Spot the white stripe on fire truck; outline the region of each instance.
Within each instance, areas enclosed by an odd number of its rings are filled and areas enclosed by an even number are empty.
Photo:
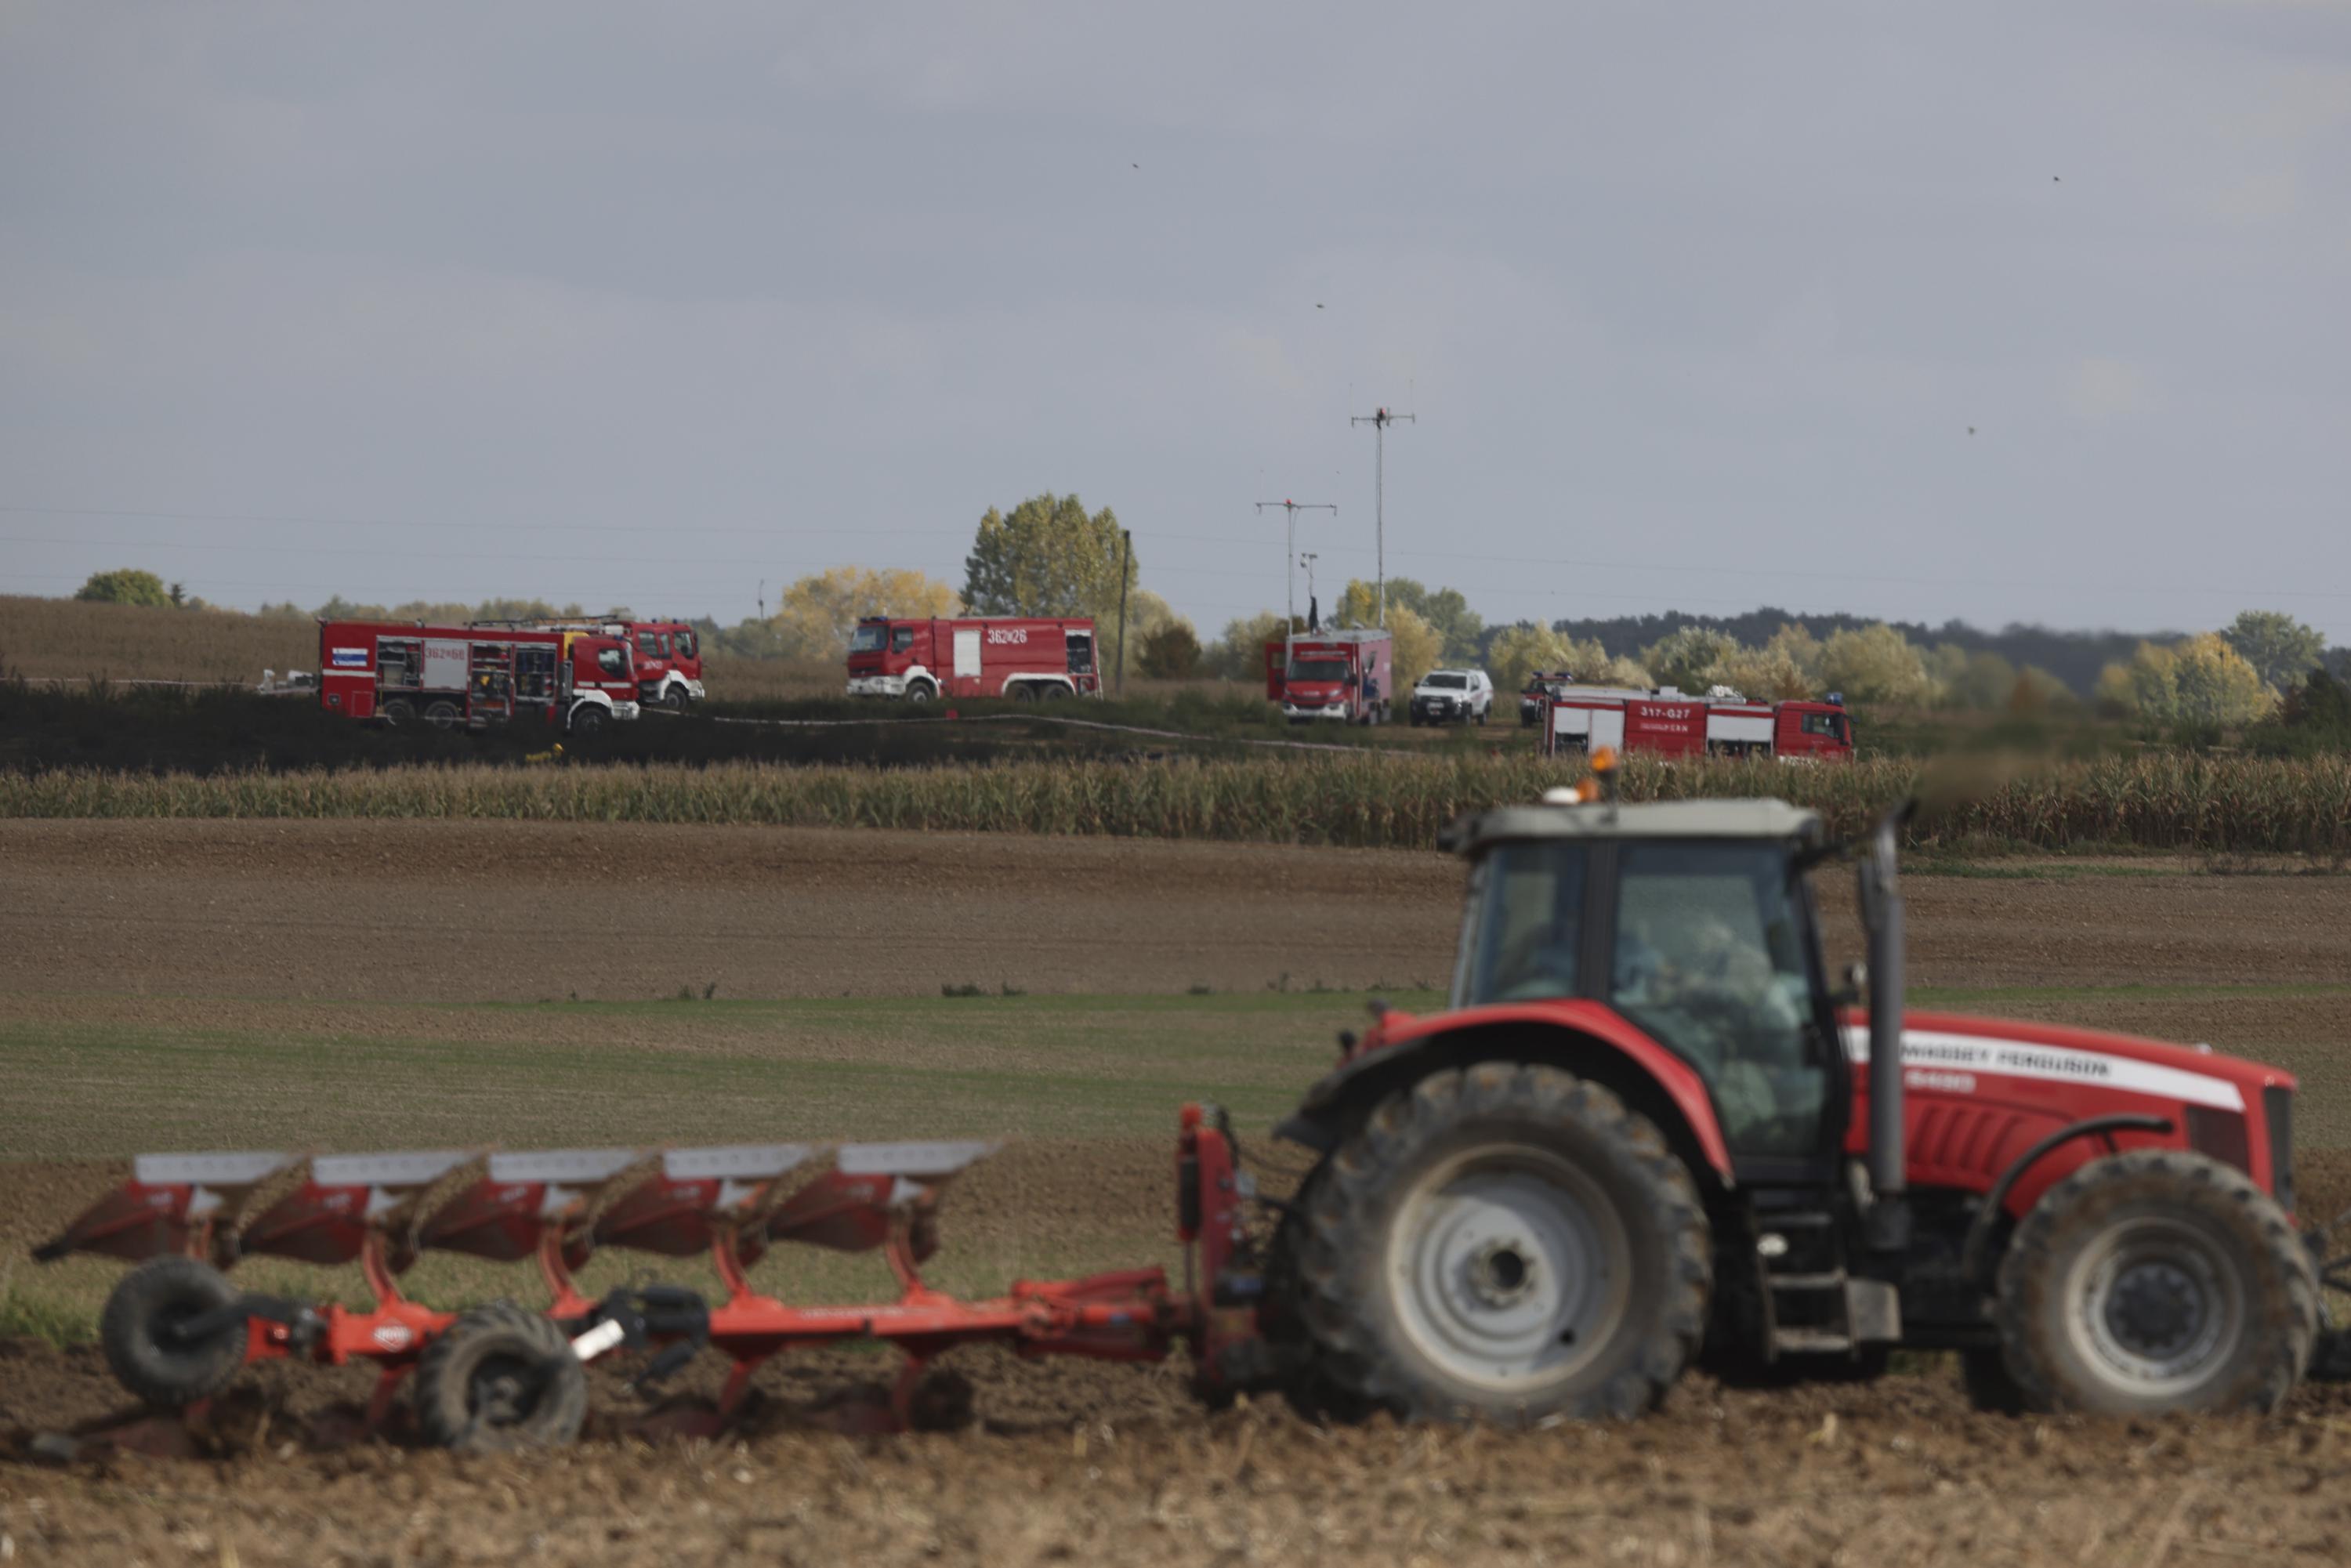
[[[2096,1084],[2163,1098],[2241,1112],[2245,1104],[2238,1086],[2222,1078],[2105,1053],[1991,1037],[1929,1030],[1905,1030],[1902,1052],[1905,1068],[1980,1072],[2053,1082]],[[1844,1038],[1849,1060],[1865,1062],[1871,1054],[1866,1027],[1846,1026]]]

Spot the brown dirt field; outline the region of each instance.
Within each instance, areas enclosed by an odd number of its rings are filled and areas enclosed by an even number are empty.
[[[729,997],[934,993],[941,983],[1008,982],[1029,991],[1165,992],[1194,984],[1253,990],[1284,972],[1350,989],[1443,974],[1460,889],[1458,867],[1437,854],[1005,835],[498,822],[8,821],[0,824],[11,896],[0,909],[0,993],[78,992],[477,1000],[648,998],[715,979]],[[593,965],[580,962],[582,922],[558,910],[601,909]]]
[[[978,1426],[956,1433],[851,1439],[830,1430],[828,1406],[886,1369],[872,1358],[838,1352],[768,1367],[759,1416],[737,1441],[646,1444],[615,1429],[634,1398],[600,1376],[601,1438],[560,1455],[464,1461],[390,1443],[335,1451],[307,1445],[306,1420],[364,1392],[365,1376],[284,1368],[245,1385],[209,1463],[103,1458],[62,1469],[0,1458],[0,1563],[353,1563],[782,1562],[1492,1563],[2015,1564],[2345,1561],[2351,1553],[2351,1393],[2309,1387],[2278,1417],[2131,1422],[2007,1418],[1973,1412],[1943,1364],[1869,1385],[1738,1390],[1693,1375],[1653,1419],[1530,1433],[1317,1427],[1267,1406],[1211,1416],[1194,1409],[1170,1370],[1030,1363],[967,1351]],[[1443,973],[1458,903],[1458,870],[1437,855],[1107,841],[524,824],[1,822],[0,994],[18,1018],[178,1018],[193,1007],[235,1030],[244,998],[313,998],[321,1030],[355,1002],[544,997],[550,987],[467,972],[475,945],[496,940],[526,969],[560,956],[566,935],[514,935],[551,904],[597,899],[711,958],[689,972],[663,957],[625,956],[598,994],[641,998],[716,975],[729,996],[920,993],[967,974],[1047,991],[1259,988],[1281,971],[1349,985]],[[1913,878],[1914,982],[1949,987],[2314,986],[2313,995],[2056,997],[2013,1009],[2244,1049],[2265,1041],[2330,1052],[2346,1036],[2345,878],[2178,875],[2027,882]],[[946,1203],[946,1260],[1061,1241],[1169,1261],[1167,1148],[1155,1139],[1019,1144],[969,1173]],[[0,1342],[0,1432],[91,1418],[120,1402],[95,1353]],[[118,1174],[103,1161],[11,1162],[0,1255],[13,1259]],[[2351,1208],[2351,1151],[2304,1149],[2304,1217]]]

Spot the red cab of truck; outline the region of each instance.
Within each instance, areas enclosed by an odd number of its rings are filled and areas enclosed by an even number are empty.
[[[1386,721],[1393,699],[1393,637],[1383,629],[1353,629],[1294,634],[1289,638],[1270,640],[1264,647],[1268,700],[1278,702],[1292,724],[1323,721],[1369,725]]]
[[[847,662],[847,695],[853,696],[891,696],[919,703],[940,697],[1005,697],[1024,701],[1102,695],[1094,622],[1091,618],[1014,617],[914,618],[870,617],[860,621],[852,634]]]
[[[413,622],[320,622],[319,700],[325,710],[394,725],[423,722],[447,728],[537,722],[585,732],[639,716],[637,674],[628,642],[597,632],[544,628],[432,627]]]

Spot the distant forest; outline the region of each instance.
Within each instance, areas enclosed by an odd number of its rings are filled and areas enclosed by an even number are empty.
[[[2015,623],[1993,632],[1954,619],[1938,626],[1896,621],[1886,622],[1921,650],[1940,643],[1952,643],[1969,652],[1992,652],[2020,667],[2038,665],[2081,696],[2090,696],[2102,670],[2110,663],[2128,661],[2141,642],[2175,643],[2182,632],[2070,632]],[[1750,648],[1765,644],[1782,624],[1800,623],[1821,640],[1840,630],[1857,630],[1879,623],[1876,617],[1799,612],[1766,606],[1749,612],[1726,616],[1670,612],[1646,615],[1555,622],[1552,629],[1576,640],[1597,640],[1611,656],[1635,657],[1672,632],[1689,626],[1724,632]]]

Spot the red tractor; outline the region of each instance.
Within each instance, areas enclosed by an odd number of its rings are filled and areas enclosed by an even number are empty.
[[[1956,1350],[1988,1402],[2112,1413],[2276,1407],[2310,1367],[2324,1323],[2317,1249],[2291,1225],[2291,1075],[2200,1048],[2043,1025],[1905,1011],[1896,814],[1860,850],[1868,964],[1831,981],[1806,873],[1838,855],[1817,814],[1774,800],[1693,800],[1617,806],[1589,781],[1549,804],[1496,810],[1456,824],[1446,842],[1471,862],[1466,925],[1448,1010],[1426,1019],[1386,1010],[1278,1131],[1322,1156],[1284,1212],[1259,1282],[1228,1280],[1218,1289],[1262,1300],[1259,1337],[1233,1343],[1212,1371],[1233,1384],[1284,1383],[1327,1408],[1507,1421],[1630,1415],[1653,1406],[1701,1354],[1728,1367],[1871,1374],[1896,1346]]]
[[[1773,800],[1614,803],[1612,757],[1594,756],[1595,779],[1457,822],[1445,839],[1471,866],[1450,1006],[1425,1019],[1385,1009],[1276,1131],[1318,1156],[1293,1195],[1260,1196],[1221,1113],[1187,1106],[1176,1151],[1177,1236],[1192,1249],[1181,1289],[1155,1268],[1012,1286],[1003,1299],[960,1302],[921,1281],[939,1187],[984,1145],[844,1146],[829,1176],[786,1197],[781,1178],[813,1153],[795,1146],[671,1150],[661,1173],[597,1210],[587,1197],[643,1153],[628,1149],[495,1155],[475,1186],[434,1213],[410,1212],[465,1152],[311,1159],[302,1186],[246,1220],[241,1197],[290,1165],[287,1154],[143,1157],[129,1183],[35,1255],[98,1252],[141,1262],[108,1303],[101,1339],[120,1380],[149,1403],[195,1412],[249,1360],[378,1361],[377,1416],[412,1372],[420,1427],[432,1440],[476,1448],[562,1442],[580,1430],[586,1359],[643,1352],[651,1380],[707,1345],[733,1360],[722,1422],[764,1359],[799,1345],[884,1339],[907,1358],[893,1410],[912,1412],[926,1362],[977,1339],[1035,1354],[1148,1360],[1187,1342],[1206,1396],[1277,1388],[1315,1413],[1524,1423],[1641,1414],[1701,1356],[1734,1375],[1873,1375],[1896,1346],[1959,1352],[1979,1397],[2001,1406],[2125,1414],[2276,1408],[2306,1375],[2342,1375],[2344,1342],[2328,1329],[2320,1286],[2351,1283],[2292,1222],[2292,1077],[2199,1046],[1904,1009],[1897,810],[1857,846],[1832,842],[1816,813]],[[541,1314],[501,1305],[458,1317],[402,1299],[392,1278],[419,1248],[540,1260],[550,1300]],[[808,1307],[758,1291],[747,1275],[771,1241],[887,1252],[903,1291],[893,1302]],[[377,1304],[359,1311],[239,1292],[219,1270],[249,1252],[366,1264]],[[629,1285],[591,1301],[569,1273],[599,1243],[680,1257],[706,1248],[728,1293],[716,1306],[677,1286]],[[1855,854],[1868,960],[1831,979],[1808,873]]]

